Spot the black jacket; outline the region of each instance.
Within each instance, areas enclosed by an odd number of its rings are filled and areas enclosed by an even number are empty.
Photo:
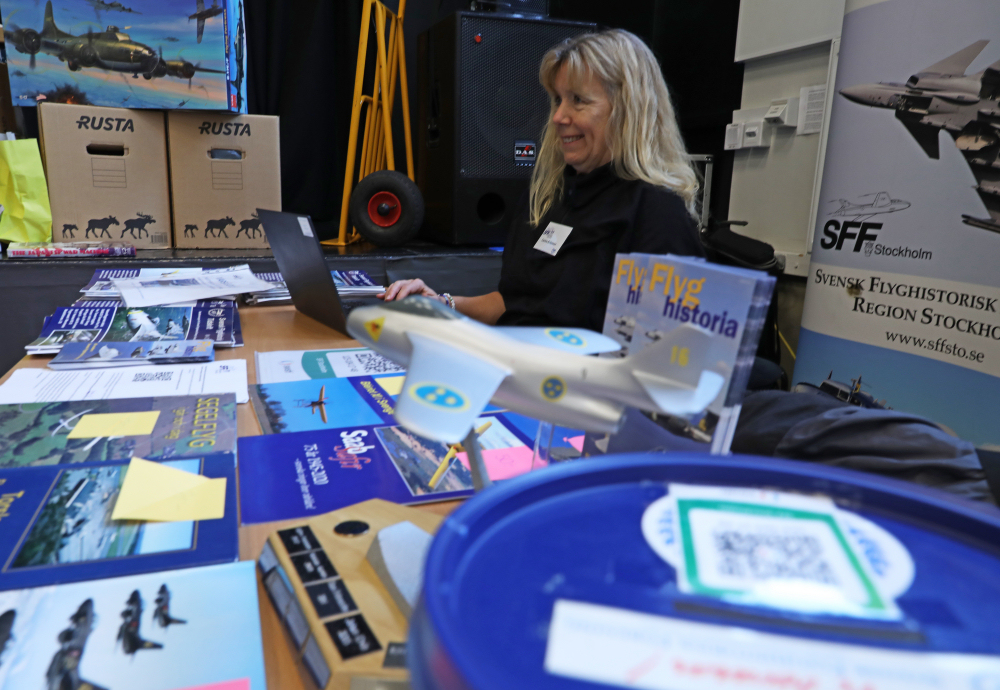
[[[536,227],[529,226],[526,196],[509,232],[504,252],[499,287],[506,309],[498,323],[505,325],[559,325],[602,330],[616,253],[632,252],[704,256],[696,226],[681,197],[669,190],[640,181],[628,181],[617,178],[609,164],[581,176],[568,166],[564,181],[564,193]],[[569,226],[573,229],[555,257],[533,248],[550,221]]]

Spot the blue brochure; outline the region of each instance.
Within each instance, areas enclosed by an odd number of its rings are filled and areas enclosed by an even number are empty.
[[[45,467],[0,470],[0,590],[29,587],[235,561],[238,557],[235,458],[229,453],[196,458],[166,461],[166,465],[210,477],[226,477],[225,517],[213,520],[175,522],[112,521],[111,515],[128,467],[127,461],[86,467]]]
[[[336,429],[284,433],[242,438],[238,440],[241,514],[243,524],[314,516],[372,498],[380,498],[402,504],[411,504],[454,499],[472,495],[473,485],[465,450],[460,444],[449,445],[423,438],[393,423],[376,423]],[[532,470],[533,440],[503,413],[485,413],[477,423],[484,461],[491,480],[501,480]]]

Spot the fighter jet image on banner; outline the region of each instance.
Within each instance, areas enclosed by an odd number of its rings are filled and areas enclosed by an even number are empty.
[[[718,394],[724,382],[724,376],[706,369],[711,333],[690,325],[681,326],[641,351],[624,358],[593,358],[585,355],[617,351],[621,346],[610,337],[584,329],[557,327],[490,327],[466,318],[437,301],[421,296],[412,296],[403,300],[355,308],[348,317],[347,331],[360,342],[408,370],[394,412],[399,423],[423,437],[454,444],[466,437],[488,402],[557,425],[601,433],[617,432],[626,406],[680,416],[702,412]]]
[[[969,165],[977,183],[976,189],[989,214],[990,218],[977,218],[963,214],[964,223],[1000,233],[1000,108],[997,101],[1000,96],[1000,60],[976,74],[965,74],[968,67],[990,41],[980,40],[911,76],[905,84],[888,82],[853,86],[842,89],[839,94],[853,102],[874,107],[891,109],[930,158],[939,159],[939,131],[944,130],[950,134]]]
[[[888,192],[883,191],[877,193],[862,195],[855,204],[847,199],[837,199],[830,203],[840,203],[839,207],[828,215],[835,216],[853,218],[858,221],[865,221],[876,215],[901,211],[910,207],[910,202],[891,198]]]

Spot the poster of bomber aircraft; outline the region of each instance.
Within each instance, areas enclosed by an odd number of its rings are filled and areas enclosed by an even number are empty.
[[[6,0],[3,5],[3,22],[13,103],[26,107],[43,101],[133,108],[245,110],[245,65],[236,65],[245,57],[242,0],[217,0],[207,7],[204,0],[132,0],[128,2],[93,0]]]

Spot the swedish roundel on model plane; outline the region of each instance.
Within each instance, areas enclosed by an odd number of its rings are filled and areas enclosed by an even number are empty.
[[[585,329],[546,327],[490,327],[468,319],[435,300],[420,296],[412,296],[403,300],[356,308],[348,318],[347,331],[364,344],[408,370],[402,395],[398,396],[394,412],[398,422],[419,435],[446,443],[456,443],[465,438],[488,403],[559,425],[596,432],[616,431],[626,406],[678,415],[700,412],[719,394],[725,377],[704,368],[712,334],[695,326],[681,326],[633,356],[609,359],[585,356],[621,349],[613,339]],[[378,320],[379,329],[370,328]]]

